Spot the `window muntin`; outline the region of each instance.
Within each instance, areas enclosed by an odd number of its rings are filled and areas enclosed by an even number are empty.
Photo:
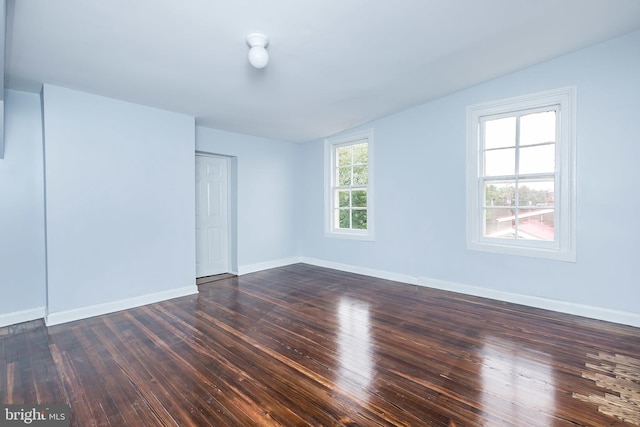
[[[468,107],[467,214],[467,245],[470,249],[571,261],[575,261],[575,147],[574,138],[575,118],[574,114],[575,88],[557,90]]]
[[[365,132],[332,139],[326,141],[327,174],[326,229],[328,235],[369,239],[373,238],[372,227],[372,202],[371,169],[372,147],[371,132]]]
[[[343,230],[367,230],[367,196],[368,174],[368,144],[365,139],[365,142],[350,143],[334,146],[334,155],[337,160],[334,168],[335,184],[332,189],[334,196],[334,227]]]
[[[554,192],[557,176],[555,168],[556,144],[558,129],[557,123],[558,104],[541,109],[523,110],[504,117],[504,114],[484,116],[480,118],[480,151],[483,160],[480,165],[480,183],[484,201],[483,209],[484,217],[482,238],[555,241],[555,213],[556,209]]]

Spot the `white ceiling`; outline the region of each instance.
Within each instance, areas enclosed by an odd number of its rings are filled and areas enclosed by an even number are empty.
[[[640,28],[640,0],[193,0],[8,0],[7,15],[5,87],[37,92],[43,82],[191,115],[199,125],[280,140],[302,142],[321,138],[513,71]],[[270,64],[263,70],[252,69],[247,60],[246,34],[259,31],[269,35]]]

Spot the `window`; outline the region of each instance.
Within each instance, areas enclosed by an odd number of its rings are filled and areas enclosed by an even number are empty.
[[[575,167],[574,120],[575,88],[557,90],[469,107],[467,111],[468,130],[467,189],[467,242],[470,249],[571,261],[575,261]]]
[[[328,236],[373,240],[373,199],[372,168],[373,150],[372,131],[367,131],[335,138],[327,139],[325,143],[325,231]]]

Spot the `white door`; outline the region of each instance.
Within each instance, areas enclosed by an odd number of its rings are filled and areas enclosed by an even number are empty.
[[[228,204],[229,166],[227,158],[201,155],[196,155],[196,162],[196,256],[196,277],[202,277],[229,272],[229,255]]]

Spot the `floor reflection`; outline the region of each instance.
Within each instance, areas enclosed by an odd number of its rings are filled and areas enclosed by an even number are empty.
[[[497,338],[491,338],[483,347],[481,352],[482,360],[481,374],[482,388],[482,406],[484,410],[494,413],[501,413],[503,418],[510,421],[517,420],[538,426],[553,425],[553,417],[556,403],[554,373],[552,367],[552,360],[549,355],[519,346],[515,343]]]
[[[338,335],[338,346],[339,368],[336,383],[342,389],[362,401],[368,400],[368,389],[372,380],[374,367],[372,341],[370,327],[370,317],[368,304],[344,297],[339,302],[337,313],[340,327]]]

